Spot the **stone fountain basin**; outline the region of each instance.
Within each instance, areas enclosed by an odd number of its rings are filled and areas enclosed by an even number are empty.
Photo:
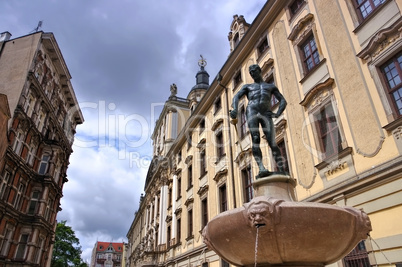
[[[327,204],[304,202],[294,202],[259,196],[240,208],[221,213],[210,221],[203,230],[204,242],[220,256],[228,262],[238,266],[250,266],[255,264],[255,249],[257,230],[256,224],[261,225],[258,230],[257,266],[272,265],[296,265],[300,266],[315,265],[325,265],[338,261],[352,250],[362,239],[366,239],[368,234],[372,229],[367,215],[362,211],[349,207],[344,208]]]

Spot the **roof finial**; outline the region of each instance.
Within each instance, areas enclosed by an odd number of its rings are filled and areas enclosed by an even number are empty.
[[[207,64],[206,58],[205,60],[202,55],[200,55],[201,59],[198,61],[198,65],[203,69]]]

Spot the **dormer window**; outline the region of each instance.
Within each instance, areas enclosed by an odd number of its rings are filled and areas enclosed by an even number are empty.
[[[233,51],[237,46],[240,42],[250,25],[248,24],[242,15],[233,15],[233,20],[230,27],[230,30],[228,38],[230,43],[230,51]]]

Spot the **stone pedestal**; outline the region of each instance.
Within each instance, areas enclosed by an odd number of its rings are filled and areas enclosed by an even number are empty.
[[[337,261],[349,253],[361,240],[366,238],[371,229],[371,225],[368,216],[363,212],[351,207],[340,207],[326,204],[295,201],[294,188],[297,182],[293,178],[283,175],[273,175],[256,180],[253,184],[256,196],[242,207],[221,213],[211,220],[204,229],[203,233],[204,241],[207,245],[226,261],[238,266],[292,266],[323,266]],[[258,247],[256,248],[256,238],[258,238]]]
[[[277,174],[255,180],[252,184],[254,189],[255,197],[262,196],[267,196],[278,199],[282,199],[288,201],[296,201],[295,194],[296,179],[289,177],[291,176],[285,175]]]

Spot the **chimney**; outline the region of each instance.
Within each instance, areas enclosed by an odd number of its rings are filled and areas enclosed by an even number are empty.
[[[12,36],[11,33],[10,33],[7,31],[6,31],[0,34],[0,42],[4,42],[10,40],[11,36]]]

